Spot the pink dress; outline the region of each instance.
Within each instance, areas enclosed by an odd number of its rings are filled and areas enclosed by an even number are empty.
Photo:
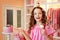
[[[32,40],[46,40],[44,34],[43,36],[39,27],[35,26],[35,27],[31,29],[31,31],[30,36]],[[55,30],[51,27],[46,26],[45,29],[45,30],[47,34],[48,35],[49,35],[55,32]],[[18,34],[17,37],[14,38],[17,40],[22,40]]]
[[[39,27],[35,26],[36,27],[32,28],[30,36],[32,40],[46,40],[44,34],[43,36]],[[45,29],[45,30],[47,34],[48,35],[49,35],[55,32],[55,30],[51,27],[46,26]]]

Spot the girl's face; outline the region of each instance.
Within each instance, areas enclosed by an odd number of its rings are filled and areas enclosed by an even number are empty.
[[[35,22],[40,22],[42,18],[42,13],[41,9],[36,8],[34,11],[34,19],[37,21]]]

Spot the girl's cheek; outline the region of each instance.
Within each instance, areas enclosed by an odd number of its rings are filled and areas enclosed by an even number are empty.
[[[36,15],[34,15],[34,18],[36,18]]]

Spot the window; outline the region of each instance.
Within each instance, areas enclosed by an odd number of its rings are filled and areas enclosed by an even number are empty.
[[[16,7],[4,6],[4,17],[3,24],[6,28],[7,24],[13,25],[11,26],[16,27],[21,27],[22,20],[21,19],[22,15],[21,17],[21,11],[20,7]]]
[[[13,10],[11,10],[7,9],[7,24],[13,25]]]
[[[21,10],[17,10],[17,27],[21,27]]]

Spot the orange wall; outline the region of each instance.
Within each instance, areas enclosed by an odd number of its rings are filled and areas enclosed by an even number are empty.
[[[23,10],[24,4],[24,0],[0,0],[0,40],[3,40],[2,33],[3,21],[3,5],[6,5],[17,6],[21,7]]]

